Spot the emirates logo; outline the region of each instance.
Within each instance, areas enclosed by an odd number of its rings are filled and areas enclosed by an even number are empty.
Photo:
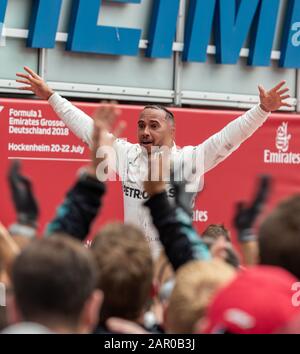
[[[264,162],[268,164],[272,164],[295,165],[300,165],[300,153],[296,153],[289,151],[290,145],[290,141],[292,137],[292,134],[289,134],[288,130],[289,128],[287,122],[283,122],[277,129],[276,140],[276,145],[277,151],[272,151],[268,149],[264,149]]]
[[[288,123],[283,122],[278,128],[277,130],[276,143],[276,147],[279,151],[283,152],[287,152],[289,149],[289,143],[291,138],[291,134],[288,134]]]

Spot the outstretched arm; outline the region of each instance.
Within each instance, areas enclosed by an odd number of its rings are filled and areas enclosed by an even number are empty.
[[[190,260],[206,260],[210,259],[210,254],[208,249],[193,227],[191,217],[185,209],[179,205],[172,205],[168,199],[165,189],[165,182],[163,181],[164,171],[169,164],[162,165],[166,160],[161,156],[157,159],[153,155],[149,164],[149,180],[144,182],[144,188],[150,198],[145,204],[150,210],[153,223],[158,231],[161,243],[164,247],[167,256],[175,271]],[[151,174],[153,170],[158,173]],[[159,178],[153,178],[153,176],[159,176]]]
[[[145,204],[150,210],[153,222],[159,233],[160,240],[164,247],[167,256],[175,271],[181,266],[192,260],[209,260],[211,257],[208,249],[199,236],[193,227],[191,217],[180,207],[171,205],[166,193],[163,191],[159,193],[156,190]]]
[[[247,112],[243,115],[232,122],[219,132],[208,139],[198,147],[204,149],[204,172],[206,172],[214,167],[226,158],[233,152],[261,126],[267,119],[270,113],[279,109],[282,107],[292,107],[285,100],[290,97],[288,94],[289,89],[284,87],[286,82],[282,81],[272,89],[270,91],[266,91],[262,86],[259,86],[260,100],[260,104]]]
[[[18,73],[16,74],[18,78],[17,82],[24,85],[18,89],[32,92],[40,98],[47,100],[58,116],[75,135],[90,146],[92,145],[93,123],[92,118],[87,115],[68,101],[52,90],[41,77],[28,67],[24,67],[25,73]]]

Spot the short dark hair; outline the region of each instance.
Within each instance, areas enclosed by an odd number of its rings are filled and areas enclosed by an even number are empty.
[[[149,245],[145,238],[144,233],[134,226],[118,223],[114,223],[108,225],[97,234],[92,244],[91,248],[95,256],[98,267],[98,288],[104,292],[104,301],[101,309],[100,320],[102,324],[110,317],[118,317],[130,320],[136,320],[141,314],[146,307],[150,298],[152,284],[153,270],[152,258]]]
[[[226,241],[231,244],[231,238],[230,231],[222,224],[210,224],[203,233],[202,236],[203,241],[210,250],[212,247],[219,238],[221,236],[225,237]],[[236,268],[239,267],[240,263],[238,255],[234,249],[231,245],[225,249],[226,255],[224,261],[232,266]]]
[[[231,241],[230,237],[230,233],[228,229],[222,224],[210,224],[205,230],[202,235],[205,238],[211,238],[212,241],[216,241],[220,236],[224,236],[226,239],[226,240],[230,242]]]
[[[259,243],[260,263],[266,265],[271,265],[283,267],[299,279],[300,279],[300,194],[286,200],[277,206],[269,216],[265,220],[262,224],[259,231]]]
[[[164,106],[159,104],[157,105],[146,105],[143,110],[150,109],[162,110],[163,111],[166,113],[166,119],[170,120],[174,125],[175,121],[175,118],[173,113]]]
[[[12,279],[17,305],[25,321],[57,321],[76,326],[79,322],[80,316],[86,302],[96,287],[97,274],[95,262],[90,251],[84,248],[80,242],[66,237],[50,236],[52,237],[32,241],[21,253],[16,259],[12,269]]]

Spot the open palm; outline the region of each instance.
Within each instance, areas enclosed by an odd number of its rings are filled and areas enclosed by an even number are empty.
[[[286,99],[290,98],[290,95],[288,94],[289,88],[282,88],[286,85],[286,81],[281,81],[281,82],[269,91],[267,91],[261,86],[257,87],[259,88],[260,98],[261,107],[264,111],[269,112],[275,111],[281,108],[282,107],[292,107],[290,104],[285,101]]]
[[[40,98],[48,100],[54,92],[38,74],[28,67],[25,66],[24,69],[27,73],[27,74],[22,73],[18,73],[16,74],[18,78],[16,81],[25,85],[26,86],[19,87],[20,90],[30,91]]]

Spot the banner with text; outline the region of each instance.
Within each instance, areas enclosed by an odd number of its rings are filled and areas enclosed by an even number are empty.
[[[34,191],[39,203],[41,212],[39,223],[41,233],[46,224],[55,214],[56,207],[61,203],[67,190],[75,181],[77,172],[82,166],[89,163],[90,155],[88,146],[77,138],[56,115],[48,103],[43,101],[27,100],[0,99],[0,154],[1,158],[0,181],[0,192],[2,201],[0,211],[0,219],[6,226],[14,222],[15,216],[7,181],[7,171],[12,160],[17,159],[22,160],[22,171],[32,179]],[[223,223],[232,230],[232,219],[236,201],[251,199],[259,173],[273,175],[272,194],[265,213],[269,212],[271,208],[284,198],[296,193],[300,193],[300,116],[292,114],[276,114],[271,116],[264,126],[260,129],[233,154],[205,176],[205,187],[197,199],[194,211],[194,221],[199,232],[212,223]],[[177,136],[176,140],[177,146],[197,145],[221,129],[243,112],[187,109],[173,109],[176,119]],[[121,182],[108,182],[108,191],[100,214],[94,226],[94,230],[110,220],[123,220],[123,200]],[[136,142],[136,128],[141,106],[120,105],[123,119],[127,121],[128,126],[124,134],[129,142]],[[97,104],[76,103],[76,106],[91,116]]]

